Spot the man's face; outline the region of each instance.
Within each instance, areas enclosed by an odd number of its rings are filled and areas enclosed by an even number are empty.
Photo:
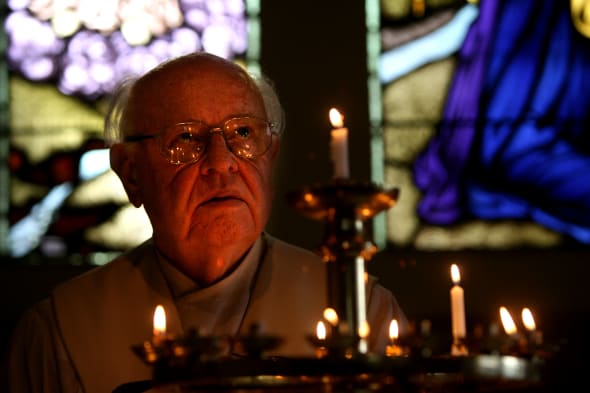
[[[158,139],[151,139],[127,145],[131,153],[134,178],[136,184],[126,188],[137,191],[136,201],[130,194],[132,202],[144,205],[154,228],[154,239],[159,249],[171,260],[189,263],[218,250],[234,250],[234,261],[241,257],[264,229],[268,219],[272,202],[272,169],[278,146],[278,138],[273,135],[273,145],[264,155],[249,159],[239,157],[230,152],[219,132],[211,135],[205,155],[196,162],[189,164],[173,165],[160,154]],[[205,59],[197,64],[192,61],[181,62],[160,70],[139,82],[134,89],[124,123],[127,136],[156,133],[176,123],[200,120],[216,128],[230,117],[249,116],[267,119],[262,99],[251,83],[231,65]],[[222,270],[228,267],[218,266]]]

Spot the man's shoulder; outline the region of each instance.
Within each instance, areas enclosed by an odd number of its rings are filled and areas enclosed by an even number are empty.
[[[269,235],[266,235],[270,254],[285,260],[285,258],[302,263],[313,263],[322,262],[321,257],[316,253],[310,250],[285,241]]]
[[[150,242],[146,242],[121,254],[105,264],[94,268],[86,272],[61,283],[54,289],[54,293],[61,293],[73,291],[77,293],[88,291],[93,291],[100,287],[104,288],[107,283],[113,281],[113,285],[117,282],[126,280],[129,275],[137,271],[138,265],[145,261],[151,253],[153,256],[153,249]]]
[[[304,280],[309,283],[319,284],[324,281],[325,273],[325,264],[319,255],[305,248],[284,241],[273,237],[269,237],[267,255],[265,259],[269,262],[266,265],[268,270],[272,272],[272,276],[279,282],[284,279],[294,279],[295,277],[299,280]]]

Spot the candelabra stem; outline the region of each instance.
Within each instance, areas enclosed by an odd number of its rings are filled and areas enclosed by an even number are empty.
[[[365,260],[360,257],[353,258],[349,257],[344,257],[327,263],[327,285],[328,289],[327,300],[328,306],[334,309],[337,313],[341,321],[338,326],[339,334],[350,335],[354,335],[358,333],[361,326],[366,320],[366,311],[365,300],[366,298],[364,280],[365,274]]]

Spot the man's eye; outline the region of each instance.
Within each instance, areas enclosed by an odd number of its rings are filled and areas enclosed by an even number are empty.
[[[177,140],[180,141],[185,142],[189,142],[193,140],[194,139],[192,134],[187,132],[183,133],[182,133],[177,136]]]
[[[250,127],[244,126],[240,127],[239,127],[235,130],[235,134],[243,138],[248,138],[252,135],[252,131]]]

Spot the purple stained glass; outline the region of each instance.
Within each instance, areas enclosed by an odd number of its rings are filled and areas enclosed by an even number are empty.
[[[142,74],[164,60],[194,51],[205,50],[231,59],[243,55],[247,48],[246,10],[244,0],[179,0],[178,5],[185,21],[178,27],[170,27],[159,36],[153,36],[145,46],[133,46],[127,42],[117,24],[108,32],[108,26],[101,26],[101,31],[89,29],[82,24],[79,30],[69,37],[59,38],[54,31],[49,20],[37,19],[35,14],[28,9],[30,1],[14,0],[7,3],[11,11],[4,22],[8,38],[7,58],[10,69],[31,80],[38,81],[54,81],[61,92],[72,95],[77,95],[90,99],[96,99],[110,92],[118,80],[129,75]],[[113,18],[113,23],[122,23],[118,18]],[[90,11],[97,12],[97,6]],[[108,19],[102,18],[102,24]]]

